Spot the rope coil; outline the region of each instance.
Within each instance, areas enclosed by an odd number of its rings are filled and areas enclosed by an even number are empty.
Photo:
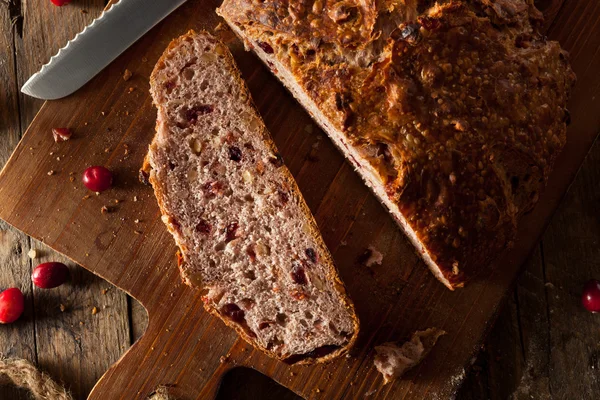
[[[39,370],[32,364],[28,361],[23,359],[8,359],[0,358],[0,385],[12,385],[29,390],[35,400],[73,400],[71,394],[61,385],[57,383],[49,376]],[[169,395],[167,386],[159,386],[155,392],[149,395],[148,400],[175,400]]]
[[[74,400],[69,392],[62,386],[57,383],[44,373],[40,371],[32,364],[28,361],[23,359],[0,359],[0,385],[12,384],[21,388],[28,389],[32,394],[36,400]]]

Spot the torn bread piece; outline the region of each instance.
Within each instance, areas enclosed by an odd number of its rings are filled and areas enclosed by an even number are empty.
[[[170,43],[151,75],[151,93],[157,109],[157,131],[149,150],[141,176],[152,185],[166,225],[179,247],[179,266],[185,283],[204,291],[205,308],[237,331],[246,341],[275,358],[291,363],[323,362],[346,353],[356,340],[359,324],[352,304],[339,277],[313,217],[256,110],[228,48],[206,32],[190,32]]]
[[[398,344],[390,342],[375,347],[376,354],[374,364],[379,372],[383,374],[384,384],[401,377],[404,373],[418,364],[426,357],[436,343],[440,336],[445,335],[446,332],[437,328],[429,328],[423,331],[418,331],[414,333],[410,341],[406,342],[399,347]]]

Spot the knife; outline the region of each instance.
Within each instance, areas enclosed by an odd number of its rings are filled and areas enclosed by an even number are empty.
[[[40,71],[31,76],[20,90],[27,95],[46,100],[58,99],[66,96],[74,92],[86,83],[153,27],[187,0],[121,0],[105,11],[65,46],[42,67]]]

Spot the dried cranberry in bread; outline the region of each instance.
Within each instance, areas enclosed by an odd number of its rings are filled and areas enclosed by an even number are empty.
[[[157,109],[157,132],[147,155],[144,175],[152,185],[166,224],[180,249],[179,267],[185,282],[206,291],[205,308],[236,329],[245,340],[274,357],[289,362],[322,362],[345,353],[355,341],[359,328],[354,309],[338,276],[331,256],[293,178],[285,166],[252,102],[249,93],[227,48],[207,33],[191,32],[171,42],[151,75],[151,93]]]
[[[575,77],[559,44],[548,40],[538,31],[543,16],[529,0],[365,0],[314,0],[226,0],[217,11],[271,69],[311,114],[346,156],[402,228],[437,278],[451,289],[462,286],[465,280],[487,265],[514,240],[518,218],[533,207],[566,140],[566,125],[569,119],[566,102]]]

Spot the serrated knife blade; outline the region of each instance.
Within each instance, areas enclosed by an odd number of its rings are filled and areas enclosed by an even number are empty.
[[[21,89],[23,93],[40,99],[49,100],[62,98],[76,91],[86,83],[153,27],[187,0],[121,0],[104,12],[66,45],[42,67],[40,71],[31,76]]]

